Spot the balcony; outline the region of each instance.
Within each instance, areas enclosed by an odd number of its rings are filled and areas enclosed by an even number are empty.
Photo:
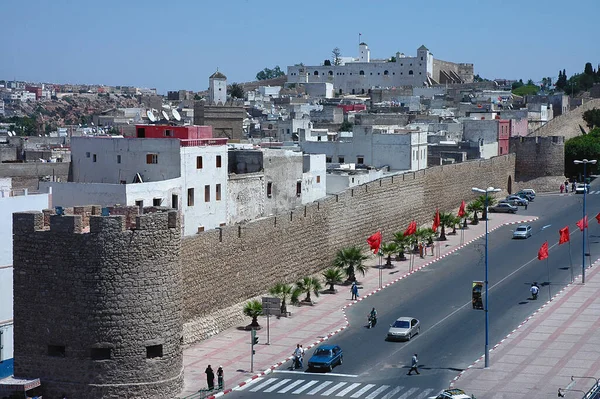
[[[227,138],[212,138],[208,139],[180,139],[180,147],[184,147],[211,146],[226,145],[228,140]]]

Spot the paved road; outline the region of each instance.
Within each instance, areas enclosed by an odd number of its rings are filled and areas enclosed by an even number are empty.
[[[287,372],[284,368],[229,395],[233,398],[253,398],[285,395],[297,397],[328,396],[376,399],[407,398],[425,398],[448,386],[448,382],[483,353],[484,333],[484,312],[471,309],[471,281],[484,279],[484,239],[385,289],[367,300],[347,309],[350,328],[328,342],[340,345],[344,350],[344,363],[334,369],[334,373]],[[571,281],[571,257],[576,267],[575,275],[581,271],[581,234],[574,224],[581,216],[581,196],[539,196],[523,214],[534,214],[541,217],[533,224],[534,235],[526,240],[510,240],[513,226],[504,226],[489,235],[490,327],[490,349],[539,307],[542,303],[529,300],[529,285],[534,280],[543,285],[539,296],[545,300],[549,293],[556,292]],[[400,316],[413,316],[422,320],[421,334],[409,342],[403,343],[384,341],[387,326]],[[571,256],[568,244],[557,247],[559,229],[567,225],[571,228]],[[379,323],[374,329],[369,330],[364,327],[367,314],[373,305],[378,309]],[[419,354],[421,375],[406,376],[411,355],[415,352]],[[549,262],[537,260],[537,250],[547,240],[551,248]],[[598,209],[600,196],[590,195],[587,200],[591,209]],[[592,256],[596,251],[597,237],[592,234]]]

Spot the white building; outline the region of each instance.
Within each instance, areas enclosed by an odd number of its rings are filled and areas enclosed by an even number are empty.
[[[53,186],[53,201],[55,205],[67,207],[94,204],[106,206],[116,205],[166,206],[181,210],[184,235],[192,235],[198,232],[218,227],[227,222],[227,177],[228,159],[226,139],[209,139],[181,140],[170,138],[125,138],[73,137],[71,141],[73,182],[63,183],[39,183],[43,186]]]
[[[350,188],[364,184],[384,177],[385,173],[383,169],[356,169],[356,164],[344,164],[337,168],[328,169],[327,180],[327,194],[336,194],[344,191]]]
[[[427,131],[415,130],[410,130],[399,126],[355,125],[352,133],[347,135],[342,132],[336,135],[334,140],[328,141],[322,141],[306,140],[305,135],[300,135],[300,145],[305,153],[326,154],[326,164],[337,164],[354,163],[358,165],[372,166],[376,168],[387,168],[393,171],[415,171],[427,168]]]
[[[264,98],[279,98],[281,89],[281,86],[260,86],[258,87],[258,91],[262,96]]]
[[[284,141],[298,141],[298,135],[299,129],[312,129],[312,123],[310,117],[307,115],[303,115],[299,118],[292,118],[284,120],[277,121],[278,140],[283,142]]]
[[[3,222],[0,226],[0,278],[0,379],[13,374],[13,286],[12,213],[28,211],[40,211],[51,207],[51,191],[39,194],[29,194],[27,190],[17,193],[11,191],[11,183],[10,178],[1,178],[0,183],[0,217]]]
[[[227,79],[225,75],[218,71],[209,76],[209,94],[208,92],[209,100],[209,104],[225,104],[227,100]]]

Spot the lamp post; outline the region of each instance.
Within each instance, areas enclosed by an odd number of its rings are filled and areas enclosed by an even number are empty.
[[[581,160],[574,160],[574,164],[583,164],[583,182],[584,186],[583,195],[583,208],[582,215],[583,213],[582,220],[583,229],[582,242],[582,284],[585,284],[585,231],[586,227],[585,223],[586,209],[586,196],[587,192],[586,173],[586,166],[589,162],[589,164],[596,164],[597,160],[592,160],[585,159]]]
[[[488,224],[489,214],[487,209],[488,205],[488,199],[489,193],[494,193],[502,190],[491,187],[484,189],[473,187],[472,190],[474,192],[481,193],[485,193],[485,210],[486,214],[485,227],[485,278],[484,282],[485,288],[485,302],[484,306],[485,320],[485,345],[484,349],[485,359],[485,368],[489,368],[489,318],[488,295],[488,228]]]

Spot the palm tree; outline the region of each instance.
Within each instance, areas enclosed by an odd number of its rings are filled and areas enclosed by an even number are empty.
[[[478,199],[471,202],[467,205],[467,212],[469,213],[473,213],[473,215],[472,224],[477,225],[479,222],[478,216],[478,212],[483,210],[483,205]]]
[[[327,269],[322,273],[322,275],[325,279],[325,283],[329,285],[330,287],[328,291],[330,292],[335,293],[335,289],[333,285],[341,283],[343,278],[343,274],[341,270],[337,268],[332,267]]]
[[[259,324],[257,319],[262,313],[262,303],[257,300],[251,300],[244,305],[243,311],[244,315],[252,318],[252,323],[248,326],[251,329],[259,329],[261,328]]]
[[[278,283],[269,290],[270,294],[277,297],[281,299],[281,308],[280,308],[282,316],[287,316],[287,306],[286,302],[288,298],[291,298],[293,291],[293,286],[289,284],[282,283]]]
[[[447,240],[445,230],[446,227],[452,227],[452,226],[454,222],[454,216],[452,213],[444,212],[440,212],[440,220],[441,230],[440,235],[438,240],[441,241],[445,241]]]
[[[311,296],[310,298],[311,292],[317,297],[319,297],[319,291],[323,288],[318,278],[312,277],[305,277],[296,283],[296,287],[293,295],[297,298],[300,294],[305,293],[306,295],[305,299],[301,302],[312,303]]]
[[[397,245],[398,257],[399,260],[406,260],[405,252],[407,247],[410,245],[410,238],[406,236],[404,236],[404,232],[398,232],[394,233],[394,243]]]
[[[451,224],[447,227],[452,227],[452,232],[448,234],[456,235],[457,234],[456,230],[456,226],[459,225],[460,225],[461,219],[461,218],[455,215],[451,214],[452,220]]]
[[[360,273],[364,276],[366,272],[366,266],[362,263],[368,259],[357,246],[353,246],[338,250],[338,251],[332,265],[341,269],[346,273],[348,281],[356,281],[356,272]]]
[[[387,256],[386,265],[388,267],[392,267],[392,263],[391,256],[398,251],[398,246],[395,242],[392,242],[384,244],[381,247],[381,252],[385,255]]]
[[[486,195],[480,195],[477,200],[481,203],[481,206],[483,210],[482,213],[482,220],[486,220],[487,218],[487,207],[495,205],[497,201],[494,197],[487,195],[487,205],[486,202]]]

